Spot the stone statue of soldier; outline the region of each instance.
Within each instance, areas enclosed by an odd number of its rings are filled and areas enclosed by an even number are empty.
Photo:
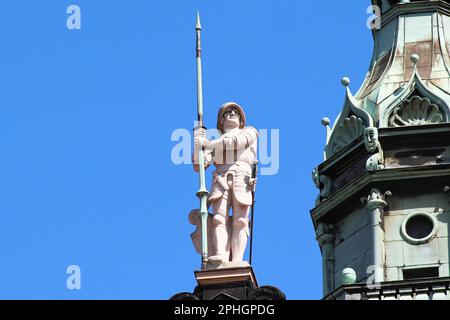
[[[218,139],[209,141],[206,137],[206,129],[197,127],[194,132],[194,141],[196,150],[203,147],[205,151],[205,165],[206,169],[213,163],[216,169],[213,174],[213,181],[207,205],[212,207],[212,240],[217,253],[207,259],[212,263],[235,262],[242,262],[249,235],[249,213],[253,200],[252,192],[256,183],[256,179],[252,177],[252,170],[257,158],[257,147],[258,131],[254,128],[246,125],[246,117],[243,108],[235,103],[231,102],[223,105],[218,112],[217,127],[221,135]],[[231,207],[232,211],[232,218],[228,215]],[[193,167],[198,172],[198,164]]]

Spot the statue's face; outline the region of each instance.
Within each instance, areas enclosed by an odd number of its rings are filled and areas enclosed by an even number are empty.
[[[239,127],[240,123],[240,116],[239,111],[235,108],[230,108],[223,114],[222,119],[224,127],[231,128]]]

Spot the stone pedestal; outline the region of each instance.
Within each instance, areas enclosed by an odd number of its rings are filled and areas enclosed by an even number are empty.
[[[198,285],[197,290],[202,300],[246,300],[249,291],[258,287],[258,285],[252,267],[238,267],[236,268],[217,269],[213,270],[199,271],[194,272]]]
[[[223,268],[194,272],[198,285],[195,289],[193,294],[189,293],[180,293],[173,296],[170,300],[286,300],[285,296],[278,288],[267,286],[259,287],[255,275],[251,266],[243,266],[245,267]]]

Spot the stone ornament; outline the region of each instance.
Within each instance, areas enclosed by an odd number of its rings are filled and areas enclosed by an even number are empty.
[[[339,151],[359,137],[363,134],[363,123],[361,119],[353,115],[344,120],[342,124],[339,125],[335,132],[336,137],[333,142],[332,151],[333,154]]]
[[[320,223],[317,228],[316,231],[316,239],[321,247],[325,244],[332,244],[335,238],[335,234],[336,230],[334,226],[328,224]]]
[[[348,285],[355,284],[357,279],[357,275],[354,269],[350,268],[345,268],[347,269],[342,270],[341,275],[341,281],[342,285]]]
[[[366,162],[366,167],[367,171],[377,171],[385,168],[384,167],[384,166],[380,164],[379,154],[370,155]]]
[[[255,287],[249,284],[246,290],[246,300],[251,301],[266,300],[270,301],[279,300],[286,300],[285,294],[279,289],[275,287],[271,286],[267,286]],[[202,300],[202,290],[197,286],[193,293],[185,292],[174,295],[168,300],[177,301],[197,301]],[[237,299],[233,295],[229,294],[225,291],[223,291],[210,300],[228,300],[228,301]]]
[[[379,189],[375,188],[372,188],[369,195],[366,197],[362,197],[361,199],[361,203],[367,205],[367,207],[370,211],[376,209],[385,209],[389,206],[388,205],[385,199],[392,196],[392,192],[390,191],[386,191],[385,193],[381,193]]]
[[[332,130],[328,127],[329,119],[322,124],[327,127],[327,141],[325,149],[325,161],[359,137],[364,127],[397,127],[413,125],[423,125],[447,122],[450,106],[450,96],[447,91],[440,88],[432,81],[423,81],[416,66],[421,58],[416,54],[412,54],[410,58],[413,65],[413,73],[407,82],[402,82],[397,89],[382,99],[377,97],[380,93],[387,91],[377,89],[373,87],[369,90],[375,95],[360,95],[368,89],[369,82],[365,83],[354,97],[349,88],[350,80],[346,77],[342,78],[341,83],[346,89],[346,96],[343,108]],[[367,166],[369,170],[377,170],[379,162],[374,156],[369,161]],[[417,94],[425,98],[420,98]]]
[[[251,301],[260,300],[286,300],[286,296],[285,295],[282,291],[275,287],[271,286],[264,286],[257,288],[253,288],[249,290],[248,297],[247,299]]]
[[[380,142],[378,136],[378,129],[375,127],[369,127],[364,129],[364,139],[366,150],[370,153],[376,153],[371,155],[368,159],[366,163],[366,169],[369,171],[375,171],[379,170],[384,169],[384,153]]]
[[[317,204],[326,199],[330,196],[332,188],[332,182],[331,178],[325,175],[319,175],[318,170],[318,168],[315,168],[312,173],[312,178],[315,185],[320,191],[320,193],[316,201]]]
[[[440,123],[444,122],[444,115],[436,104],[431,103],[431,101],[427,98],[422,98],[418,96],[413,96],[412,98],[403,102],[400,106],[395,108],[389,118],[389,126],[392,127],[411,126],[418,125],[423,125]]]
[[[369,127],[364,129],[364,140],[366,148],[369,153],[373,153],[380,149],[380,143],[378,137],[378,129],[375,127]]]

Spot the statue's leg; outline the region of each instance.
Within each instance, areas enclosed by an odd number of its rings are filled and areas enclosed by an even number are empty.
[[[213,215],[214,213],[213,220],[213,233],[214,237],[213,238],[215,242],[217,250],[217,256],[211,257],[210,261],[211,260],[216,260],[229,261],[229,253],[227,253],[227,245],[229,241],[229,236],[227,231],[227,227],[229,207],[229,202],[227,196],[225,192],[224,196],[216,200],[212,203]]]
[[[232,234],[231,239],[232,261],[235,262],[242,262],[245,251],[249,234],[249,206],[240,204],[237,200],[233,199],[233,213]]]

